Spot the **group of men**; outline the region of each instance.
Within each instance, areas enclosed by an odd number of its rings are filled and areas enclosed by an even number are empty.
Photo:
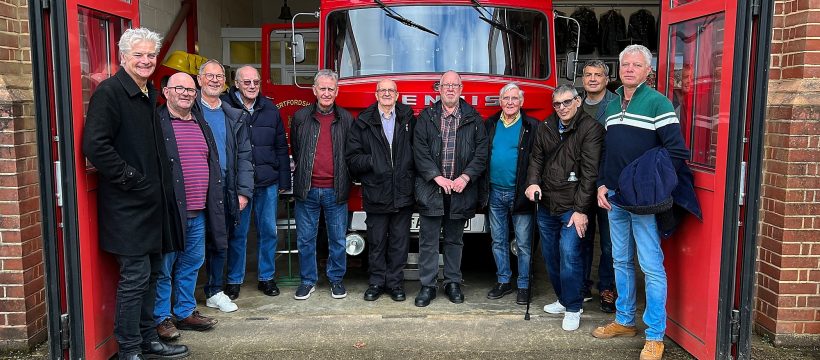
[[[551,101],[555,112],[543,123],[523,113],[524,92],[512,82],[499,92],[501,111],[485,120],[461,96],[463,85],[459,73],[446,71],[438,83],[440,100],[416,116],[408,106],[399,103],[396,83],[386,78],[377,83],[374,103],[355,118],[336,103],[339,76],[331,70],[319,70],[314,79],[315,103],[296,112],[290,123],[290,148],[295,166],[292,179],[284,124],[275,105],[260,93],[260,74],[250,66],[238,68],[234,85],[224,93],[226,78],[223,66],[213,59],[202,64],[195,79],[184,73],[173,74],[161,90],[167,102],[156,110],[157,92],[147,83],[156,66],[160,35],[141,27],[127,30],[119,41],[122,69],[99,85],[89,102],[82,149],[99,174],[99,234],[101,250],[114,254],[120,266],[115,331],[122,359],[186,357],[187,346],[166,343],[181,336],[178,330],[208,330],[218,321],[197,311],[194,294],[199,268],[206,265],[206,306],[229,312],[237,310],[236,300],[244,279],[250,214],[254,212],[258,244],[258,290],[271,297],[280,293],[275,281],[276,217],[279,193],[293,189],[301,281],[293,298],[308,300],[318,284],[316,242],[320,212],[324,212],[328,236],[327,277],[332,298],[345,298],[347,204],[352,181],[361,181],[369,250],[369,286],[363,300],[374,301],[387,292],[394,301],[405,301],[403,270],[407,261],[411,217],[415,208],[419,214],[419,271],[421,286],[414,305],[427,307],[437,295],[440,248],[444,258],[443,291],[452,303],[463,303],[461,263],[464,223],[487,205],[498,281],[486,296],[497,300],[514,291],[509,256],[509,223],[512,219],[518,257],[517,304],[530,301],[530,254],[533,247],[532,228],[537,221],[543,255],[558,301],[544,307],[545,312],[564,315],[563,329],[577,330],[587,289],[596,219],[601,233],[600,295],[602,311],[616,313],[615,321],[592,332],[599,338],[636,334],[633,253],[636,248],[647,279],[647,342],[641,358],[658,358],[663,351],[666,284],[655,217],[626,211],[614,200],[621,170],[652,147],[666,147],[677,164],[687,157],[675,116],[669,116],[664,98],[643,84],[649,72],[650,53],[640,45],[626,48],[619,59],[622,87],[616,95],[606,90],[609,68],[599,61],[584,66],[585,99],[571,85],[556,88]]]

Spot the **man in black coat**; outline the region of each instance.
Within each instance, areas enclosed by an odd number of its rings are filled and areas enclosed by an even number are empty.
[[[154,316],[160,338],[169,341],[180,337],[177,329],[203,331],[211,328],[218,321],[202,315],[196,308],[195,290],[199,270],[205,260],[206,240],[211,248],[227,249],[227,232],[225,222],[223,183],[215,142],[210,128],[199,112],[193,111],[197,93],[194,82],[190,75],[180,72],[170,77],[162,92],[168,102],[158,110],[167,153],[171,163],[174,192],[178,210],[176,215],[184,225],[185,247],[177,251],[164,254],[162,266],[157,283],[157,293]]]
[[[526,116],[522,109],[524,101],[524,92],[514,83],[509,83],[500,90],[500,103],[502,110],[488,118],[485,123],[487,129],[489,154],[487,176],[482,177],[483,193],[489,194],[488,205],[488,215],[492,240],[492,250],[497,269],[497,283],[487,294],[488,299],[498,299],[513,292],[509,237],[511,219],[515,236],[518,270],[516,304],[525,305],[529,299],[529,283],[531,247],[532,247],[533,205],[524,195],[530,153],[535,133],[539,123],[536,119]]]
[[[235,86],[222,96],[222,101],[248,114],[248,134],[252,148],[252,159],[254,170],[254,194],[249,204],[241,211],[239,223],[229,243],[227,280],[224,292],[232,300],[237,298],[244,279],[247,250],[247,233],[249,229],[251,206],[255,215],[254,222],[257,230],[258,258],[257,288],[266,295],[273,296],[279,295],[280,291],[275,282],[275,258],[278,240],[276,224],[277,216],[278,194],[291,189],[290,163],[284,125],[277,107],[271,100],[260,94],[260,76],[257,70],[250,66],[243,66],[236,70]]]
[[[170,166],[155,108],[157,96],[156,89],[147,85],[148,79],[155,70],[160,43],[160,35],[145,28],[127,29],[119,40],[119,51],[122,67],[114,76],[101,82],[89,101],[83,136],[83,153],[96,168],[100,179],[98,187],[98,216],[100,248],[115,256],[119,265],[120,278],[118,283],[114,333],[118,342],[120,359],[141,359],[143,354],[156,357],[186,357],[189,351],[185,345],[168,345],[158,339],[153,318],[157,275],[160,269],[162,252],[174,251],[183,247],[183,240],[171,183]]]
[[[462,303],[465,298],[460,287],[462,276],[460,268],[463,244],[463,233],[465,221],[473,217],[479,204],[479,181],[486,168],[488,154],[486,130],[482,119],[476,110],[461,98],[462,86],[460,75],[453,71],[443,73],[439,83],[440,101],[422,111],[414,131],[414,158],[416,165],[415,193],[420,216],[419,253],[419,268],[421,289],[415,300],[415,306],[426,307],[436,296],[439,253],[439,238],[443,227],[444,237],[444,289],[451,303]]]
[[[230,238],[239,224],[240,212],[244,210],[253,197],[254,179],[250,141],[248,137],[246,123],[249,117],[247,112],[232,107],[220,99],[226,81],[222,65],[217,60],[209,60],[200,66],[198,79],[202,94],[195,105],[213,132],[224,182],[225,210],[225,219],[223,223]],[[232,312],[239,308],[223,291],[224,273],[227,257],[227,248],[222,249],[209,245],[206,249],[206,270],[208,274],[208,281],[204,288],[206,296],[206,306],[219,309],[224,312]]]
[[[403,269],[406,264],[409,245],[410,223],[413,210],[413,193],[414,165],[412,149],[412,135],[416,120],[410,107],[396,103],[399,95],[394,81],[386,79],[378,82],[376,89],[376,102],[363,111],[351,127],[347,141],[346,158],[351,175],[362,182],[363,207],[366,212],[367,238],[369,249],[369,287],[364,294],[364,301],[375,301],[384,291],[388,290],[393,301],[403,301],[406,297],[403,287]]]
[[[295,213],[301,282],[294,295],[295,300],[307,300],[315,290],[318,279],[316,256],[316,245],[320,212],[324,212],[328,235],[328,256],[326,274],[330,284],[331,296],[336,299],[345,298],[347,293],[342,281],[346,271],[345,233],[348,225],[348,201],[351,185],[344,151],[349,130],[354,120],[350,113],[335,103],[338,92],[338,74],[328,69],[321,69],[314,77],[313,92],[317,99],[316,103],[299,110],[293,116],[290,133],[293,157],[295,164],[294,183]]]

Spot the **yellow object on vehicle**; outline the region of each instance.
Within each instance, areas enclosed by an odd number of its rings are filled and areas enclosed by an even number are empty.
[[[183,51],[178,50],[171,53],[163,64],[164,66],[193,75],[197,75],[200,66],[208,60],[208,59],[200,55],[187,53]]]

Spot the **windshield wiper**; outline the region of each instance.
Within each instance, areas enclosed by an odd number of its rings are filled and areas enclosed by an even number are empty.
[[[516,31],[511,29],[505,25],[497,21],[490,18],[486,17],[482,10],[492,17],[492,14],[484,6],[480,4],[478,0],[471,0],[474,5],[474,9],[479,13],[479,18],[489,24],[495,28],[500,30],[504,32],[510,33],[517,36],[525,41],[529,41],[529,37]]]
[[[386,5],[379,0],[374,0],[375,3],[379,5],[381,9],[385,12],[385,15],[396,20],[401,23],[409,27],[412,27],[434,35],[439,36],[439,34],[429,29],[402,16]]]

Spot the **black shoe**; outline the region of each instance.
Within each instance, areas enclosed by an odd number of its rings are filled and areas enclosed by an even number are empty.
[[[365,291],[364,296],[364,300],[367,301],[374,301],[378,299],[383,292],[383,290],[381,286],[375,285],[370,285],[368,289]]]
[[[141,355],[143,354],[121,354],[118,356],[118,360],[142,360],[146,359]]]
[[[600,308],[602,312],[607,313],[616,313],[615,300],[618,296],[611,290],[604,290],[600,292]]]
[[[262,291],[265,295],[270,296],[276,296],[280,294],[280,291],[276,284],[275,280],[269,280],[265,281],[259,281],[257,286],[258,290]]]
[[[141,348],[144,359],[175,359],[187,357],[189,353],[188,347],[184,345],[175,345],[167,344],[158,340],[142,344]]]
[[[504,296],[513,292],[513,289],[510,283],[496,283],[496,285],[488,292],[487,297],[489,299],[500,299]]]
[[[406,299],[406,295],[404,289],[401,287],[396,287],[392,289],[391,288],[390,293],[391,299],[398,302],[407,300]]]
[[[592,298],[593,298],[591,289],[588,287],[586,287],[582,290],[583,302],[587,302],[592,300]]]
[[[444,290],[449,299],[453,303],[463,303],[464,297],[462,290],[460,288],[460,284],[452,282],[445,285]]]
[[[523,288],[523,289],[519,288],[517,294],[516,300],[516,304],[521,305],[526,305],[528,301],[530,294],[529,290],[527,288]]]
[[[422,286],[415,300],[415,306],[420,307],[425,307],[429,305],[432,300],[436,297],[436,286]]]
[[[236,300],[238,297],[240,290],[240,284],[226,284],[223,290],[224,294],[228,296],[231,300]]]

